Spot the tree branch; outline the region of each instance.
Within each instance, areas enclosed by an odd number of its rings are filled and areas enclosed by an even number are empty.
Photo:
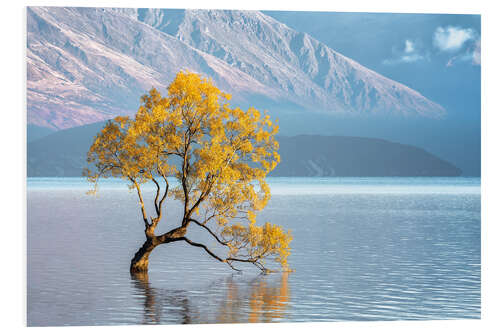
[[[148,220],[145,208],[144,203],[141,192],[140,187],[135,179],[129,176],[130,181],[133,183],[136,188],[138,195],[141,207],[141,211],[143,216],[144,224],[145,222],[145,226],[147,229],[150,225],[148,221]]]
[[[185,241],[191,245],[194,246],[203,248],[208,254],[217,260],[221,262],[226,262],[224,261],[226,260],[222,259],[211,251],[203,244],[194,242],[185,237],[181,237],[181,239]]]
[[[182,170],[182,176],[181,180],[184,196],[184,218],[187,216],[189,201],[188,191],[186,181],[188,174],[188,155],[189,143],[184,144],[184,152]],[[186,141],[186,134],[185,132],[184,137],[185,143]],[[183,226],[185,223],[185,221],[183,221]]]
[[[227,262],[235,261],[240,262],[246,262],[254,264],[257,267],[263,272],[265,273],[270,271],[270,270],[264,267],[258,260],[259,258],[246,259],[232,258],[231,257],[226,259]]]
[[[155,181],[154,176],[151,177],[151,178],[154,183],[155,184],[157,189],[156,192],[155,201],[154,199],[155,209],[158,217],[160,217],[160,212],[158,202],[160,191],[160,186],[156,180]]]
[[[228,246],[228,242],[225,242],[219,239],[219,237],[209,228],[204,224],[203,224],[198,221],[194,219],[190,218],[189,221],[193,222],[198,225],[202,227],[208,231],[219,243],[225,246]]]
[[[165,190],[163,195],[161,199],[160,200],[158,207],[159,209],[159,214],[161,217],[162,210],[162,206],[164,201],[167,196],[169,188],[169,184],[167,179],[163,173],[158,170],[158,173],[161,175],[165,182]]]
[[[209,182],[208,188],[200,194],[200,196],[196,202],[189,210],[187,214],[188,217],[190,217],[193,212],[210,193],[213,183],[212,181],[210,184]],[[207,176],[205,181],[208,182],[208,180],[210,176],[210,174]]]
[[[194,242],[185,237],[183,237],[179,238],[185,241],[191,245],[196,247],[200,247],[204,249],[208,254],[217,260],[221,262],[227,263],[232,269],[238,271],[242,271],[240,270],[235,268],[232,264],[232,263],[227,261],[227,259],[223,259],[218,256],[211,251],[203,244]]]

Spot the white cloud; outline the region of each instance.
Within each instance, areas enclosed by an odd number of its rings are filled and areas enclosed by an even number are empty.
[[[446,65],[448,67],[454,66],[457,63],[471,63],[474,65],[481,65],[481,42],[478,38],[473,45],[469,46],[465,52],[461,53],[450,58]]]
[[[401,57],[401,62],[410,63],[415,62],[421,60],[425,59],[424,58],[422,55],[418,54],[413,54],[411,55],[406,55]]]
[[[418,54],[414,53],[416,54],[407,55],[403,55],[399,57],[388,59],[383,60],[382,64],[387,65],[393,65],[403,63],[411,63],[419,61],[426,59],[427,58],[422,55]]]
[[[445,27],[447,28],[438,27],[434,33],[434,40],[433,38],[434,46],[443,51],[450,52],[454,52],[460,50],[467,41],[475,39],[476,34],[474,30],[469,28],[464,28],[452,26]]]
[[[403,63],[411,63],[426,59],[421,53],[418,46],[416,42],[409,39],[404,40],[404,47],[398,46],[400,47],[393,47],[392,52],[394,57],[387,59],[383,60],[383,65],[393,65]]]
[[[407,39],[405,42],[405,53],[411,53],[415,51],[415,47],[414,42],[410,41],[412,40]]]
[[[472,60],[473,64],[480,65],[481,65],[481,41],[479,40],[477,40],[475,44],[475,45],[472,56]]]

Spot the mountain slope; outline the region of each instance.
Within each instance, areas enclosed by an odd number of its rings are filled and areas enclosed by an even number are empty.
[[[30,7],[28,11],[28,67],[27,94],[28,122],[36,125],[61,129],[107,119],[119,114],[135,112],[139,103],[139,97],[153,86],[163,89],[179,70],[185,69],[210,75],[222,89],[230,89],[247,94],[261,94],[267,92],[267,88],[248,75],[228,65],[215,57],[199,51],[172,37],[137,21],[121,13],[105,9],[80,8]]]
[[[338,53],[306,34],[296,31],[258,11],[199,10],[138,9],[137,15],[138,19],[198,49],[213,55],[257,79],[268,86],[280,88],[282,97],[308,108],[312,107],[327,111],[357,113],[377,113],[416,114],[434,117],[444,115],[442,107],[428,100],[414,90],[367,69],[358,63]]]
[[[444,109],[407,87],[384,77],[339,54],[306,34],[297,32],[258,11],[224,11],[88,8],[28,7],[27,12],[27,95],[28,123],[58,130],[107,119],[119,114],[131,114],[137,110],[140,96],[153,86],[163,90],[179,70],[186,69],[211,77],[220,88],[234,95],[234,103],[253,104],[261,108],[269,107],[269,101],[279,105],[299,105],[303,111],[326,111],[332,113],[414,115],[436,117],[444,115]]]

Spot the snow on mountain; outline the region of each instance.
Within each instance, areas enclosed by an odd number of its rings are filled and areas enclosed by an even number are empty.
[[[316,110],[332,113],[413,115],[435,117],[444,116],[444,109],[412,89],[378,74],[329,48],[309,35],[295,31],[283,24],[259,12],[251,11],[136,9],[29,7],[28,11],[28,47],[27,51],[28,79],[28,122],[36,125],[55,128],[66,128],[110,118],[118,114],[130,114],[136,111],[140,95],[153,86],[163,90],[179,70],[188,69],[211,77],[220,88],[234,95],[234,103],[267,100],[291,103],[301,106],[305,112]]]

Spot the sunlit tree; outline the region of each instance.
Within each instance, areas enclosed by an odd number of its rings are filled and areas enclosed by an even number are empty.
[[[130,269],[132,273],[147,271],[150,254],[157,245],[181,241],[202,249],[213,258],[237,270],[234,263],[251,263],[266,273],[265,260],[274,260],[280,263],[283,269],[287,269],[287,260],[291,235],[279,226],[268,223],[259,226],[256,221],[257,212],[263,209],[270,198],[270,190],[265,180],[266,175],[279,163],[278,142],[274,139],[279,127],[266,115],[252,107],[245,111],[239,108],[231,108],[228,103],[231,96],[220,91],[210,80],[189,72],[179,72],[168,88],[168,96],[162,96],[155,88],[141,98],[141,105],[134,119],[127,117],[117,117],[109,122],[95,138],[89,151],[87,161],[92,165],[84,172],[96,192],[99,180],[104,177],[119,177],[127,181],[130,189],[137,192],[140,211],[145,229],[146,241],[132,259]],[[183,214],[179,221],[173,221],[175,228],[163,234],[156,234],[155,230],[162,219],[162,213],[168,197],[182,202]],[[216,251],[205,244],[195,242],[186,237],[187,230],[192,226],[203,229],[220,245]],[[154,183],[154,211],[151,217],[145,209],[143,185],[149,182]]]

